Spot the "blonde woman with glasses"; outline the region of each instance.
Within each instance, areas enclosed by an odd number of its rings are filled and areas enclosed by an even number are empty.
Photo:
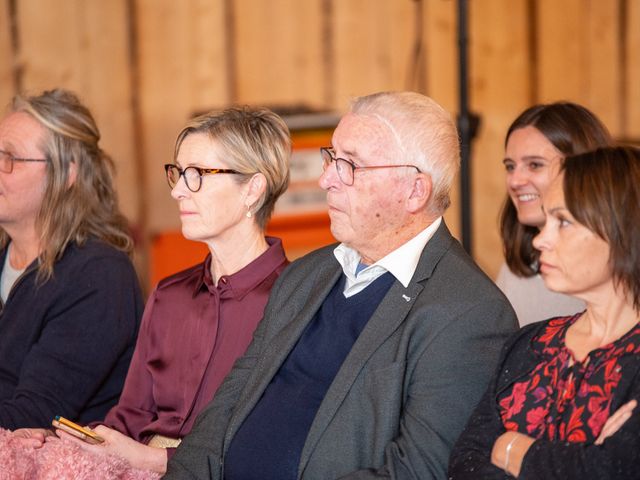
[[[178,135],[172,163],[164,165],[172,196],[178,204],[183,234],[187,239],[206,243],[210,252],[201,263],[160,281],[147,303],[135,352],[119,402],[94,430],[105,441],[98,445],[85,443],[58,430],[59,437],[73,441],[82,449],[73,454],[73,464],[92,465],[94,469],[86,476],[79,475],[68,478],[125,478],[119,475],[132,475],[136,478],[155,478],[165,471],[168,459],[192,428],[199,413],[209,402],[238,357],[244,353],[262,316],[271,288],[288,263],[280,239],[265,236],[265,228],[277,200],[288,186],[291,145],[288,129],[282,119],[266,108],[236,107],[221,111],[215,111],[191,120]],[[36,455],[35,460],[40,467],[43,458],[54,458],[64,464],[64,455]],[[54,449],[46,441],[42,450]],[[44,469],[54,468],[49,460]],[[34,439],[34,446],[39,447],[38,439]]]

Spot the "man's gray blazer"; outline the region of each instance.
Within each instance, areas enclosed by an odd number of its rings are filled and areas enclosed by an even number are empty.
[[[298,475],[300,479],[381,478],[429,480],[445,478],[450,450],[487,385],[496,364],[503,341],[516,329],[516,317],[508,301],[465,253],[443,222],[423,251],[413,278],[407,288],[395,281],[355,343],[328,390],[311,426],[301,456]],[[169,463],[166,479],[222,479],[224,455],[235,433],[255,405],[342,273],[333,253],[334,245],[313,252],[291,264],[282,274],[273,288],[264,316],[245,355],[239,359],[210,404],[199,416],[192,432],[184,440]]]

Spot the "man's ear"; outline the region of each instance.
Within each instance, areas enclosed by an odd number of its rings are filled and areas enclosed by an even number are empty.
[[[265,176],[261,173],[255,173],[249,181],[246,196],[246,205],[248,208],[251,207],[259,201],[263,196],[266,189],[267,184]]]
[[[429,202],[432,194],[432,183],[431,176],[425,173],[419,173],[413,178],[410,193],[406,201],[407,210],[412,213],[416,213],[425,209]]]

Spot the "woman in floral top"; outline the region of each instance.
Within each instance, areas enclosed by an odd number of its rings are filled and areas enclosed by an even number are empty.
[[[567,158],[560,174],[543,199],[546,223],[533,243],[540,253],[540,272],[548,289],[572,295],[585,301],[586,310],[573,316],[555,318],[525,327],[506,343],[496,375],[453,450],[450,463],[450,479],[482,478],[487,479],[515,477],[526,479],[640,478],[640,409],[635,409],[640,393],[640,192],[640,150],[622,147],[610,147]]]

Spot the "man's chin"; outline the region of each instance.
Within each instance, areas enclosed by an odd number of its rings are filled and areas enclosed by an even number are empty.
[[[332,235],[338,242],[343,243],[349,246],[349,240],[352,238],[346,234],[345,230],[342,225],[332,219],[330,229]]]

